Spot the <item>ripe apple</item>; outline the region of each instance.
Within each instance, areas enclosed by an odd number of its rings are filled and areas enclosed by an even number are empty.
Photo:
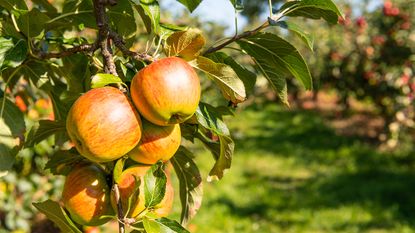
[[[102,225],[111,219],[101,217],[105,215],[113,215],[114,212],[110,204],[110,189],[107,183],[105,175],[102,169],[94,165],[85,165],[76,167],[69,173],[64,184],[62,195],[62,200],[66,209],[68,210],[72,219],[76,222],[82,225],[93,226]]]
[[[180,125],[178,124],[166,126],[161,126],[155,125],[143,119],[142,124],[143,128],[141,141],[139,143],[135,148],[128,153],[129,157],[135,161],[140,163],[147,164],[154,164],[161,159],[164,162],[168,161],[175,153],[179,147],[181,142],[181,136]]]
[[[134,166],[125,170],[121,175],[119,184],[120,197],[124,212],[128,211],[127,210],[128,202],[128,198],[133,194],[134,190],[135,181],[136,179],[141,181],[139,188],[139,195],[133,198],[131,202],[130,210],[127,217],[136,217],[145,209],[144,182],[144,177],[146,173],[152,166]],[[163,199],[159,204],[154,207],[153,211],[157,216],[162,217],[167,216],[170,212],[172,207],[174,195],[174,190],[170,179],[170,175],[171,174],[167,173],[167,179],[166,190],[165,195]],[[112,194],[111,202],[114,209],[118,209],[116,207],[114,196]]]
[[[183,59],[176,57],[169,57],[156,61],[139,71],[134,77],[131,84],[131,96],[136,107],[144,118],[157,125],[164,126],[183,122],[192,116],[196,110],[199,102],[201,93],[200,80],[193,68]]]
[[[75,145],[80,154],[92,161],[97,162],[108,162],[120,158],[126,154],[137,145],[141,137],[141,121],[139,115],[130,101],[120,90],[112,87],[105,87],[101,88],[93,89],[78,98],[70,110],[66,122],[66,126],[69,136]]]

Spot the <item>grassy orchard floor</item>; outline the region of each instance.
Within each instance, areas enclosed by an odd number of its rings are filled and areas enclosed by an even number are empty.
[[[262,110],[256,110],[251,107],[239,113],[229,125],[236,141],[236,152],[231,169],[219,183],[205,183],[205,193],[202,207],[189,227],[192,232],[201,233],[266,232],[378,232],[415,232],[415,157],[393,154],[383,154],[366,144],[362,138],[337,135],[317,113],[311,111],[295,110],[290,111],[275,105],[268,105]],[[212,162],[211,155],[204,150],[196,149],[197,160],[205,179]],[[180,204],[176,202],[175,211],[179,212]]]

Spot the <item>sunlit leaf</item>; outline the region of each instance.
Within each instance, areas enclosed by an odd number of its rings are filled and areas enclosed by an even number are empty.
[[[173,56],[179,56],[186,60],[192,60],[198,56],[206,42],[200,30],[196,29],[189,29],[189,30],[177,32],[174,33],[167,38],[165,45],[165,52],[168,57]]]
[[[121,175],[123,171],[125,160],[126,162],[127,157],[123,157],[119,159],[118,159],[114,167],[113,174],[113,178],[116,184],[120,182]]]
[[[239,103],[245,101],[246,97],[246,93],[244,84],[233,69],[229,66],[225,64],[221,63],[216,63],[209,59],[208,58],[199,56],[196,59],[191,61],[190,64],[194,67],[206,73],[218,85],[221,90],[224,97],[228,100],[234,103]]]
[[[98,88],[103,87],[110,84],[122,84],[123,82],[120,78],[116,76],[111,74],[100,73],[91,77],[91,88]]]
[[[160,163],[156,163],[147,171],[144,177],[144,187],[145,201],[145,205],[147,208],[151,208],[160,203],[163,199],[165,195],[167,179],[163,169],[163,165]]]
[[[229,66],[235,71],[239,78],[243,81],[245,88],[246,92],[248,93],[252,92],[255,85],[256,79],[256,74],[250,71],[238,63],[230,56],[225,53],[221,52],[214,52],[216,53],[209,54],[208,57],[217,63],[221,63],[225,64]]]

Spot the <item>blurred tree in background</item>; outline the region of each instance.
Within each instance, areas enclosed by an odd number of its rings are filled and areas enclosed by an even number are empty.
[[[366,102],[375,107],[375,112],[384,118],[384,135],[380,135],[379,139],[387,142],[388,147],[395,148],[399,145],[399,140],[403,140],[409,134],[413,134],[414,124],[415,64],[415,30],[413,25],[415,21],[414,4],[410,4],[406,1],[385,1],[383,5],[374,9],[368,9],[368,4],[361,4],[360,8],[345,3],[345,19],[340,22],[342,26],[334,28],[326,28],[322,25],[322,30],[327,30],[326,34],[330,40],[323,45],[317,42],[316,50],[321,60],[316,62],[320,64],[319,71],[314,73],[320,78],[318,87],[335,89],[340,97],[339,103],[345,111],[349,110],[349,102],[351,97]],[[409,138],[411,143],[413,138]]]

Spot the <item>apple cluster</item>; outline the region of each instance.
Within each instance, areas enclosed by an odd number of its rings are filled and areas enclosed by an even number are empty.
[[[181,142],[180,124],[190,118],[195,112],[199,103],[201,92],[200,81],[195,71],[185,60],[175,57],[169,57],[156,61],[142,69],[135,75],[131,83],[130,91],[132,102],[121,90],[109,86],[93,89],[78,98],[70,109],[66,122],[67,132],[79,153],[92,162],[99,163],[114,161],[126,155],[137,164],[128,168],[121,174],[119,187],[122,206],[127,209],[127,201],[134,192],[135,182],[137,178],[143,179],[145,173],[151,166],[159,161],[167,162],[177,151]],[[62,196],[63,202],[74,221],[83,225],[100,225],[107,221],[103,216],[112,215],[116,206],[103,170],[95,164],[75,167],[67,176]],[[153,210],[160,217],[166,216],[171,208],[173,197],[173,189],[168,175],[165,199]],[[144,182],[139,187],[140,191],[138,197],[132,197],[132,205],[127,217],[135,217],[144,210]]]

